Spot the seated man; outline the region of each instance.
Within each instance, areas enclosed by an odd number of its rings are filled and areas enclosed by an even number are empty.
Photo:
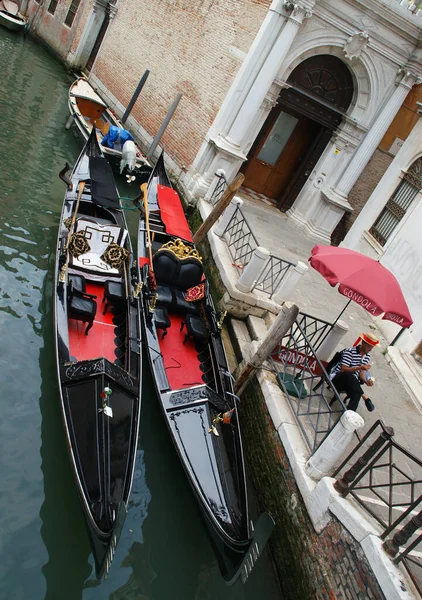
[[[370,353],[373,347],[377,345],[379,341],[372,333],[363,333],[360,337],[360,343],[343,351],[341,360],[335,368],[332,382],[339,393],[345,392],[350,399],[348,409],[356,411],[361,397],[363,398],[368,409],[371,411],[374,407],[370,399],[364,393],[361,384],[365,383],[369,386],[374,386],[374,379],[368,376],[370,367]]]

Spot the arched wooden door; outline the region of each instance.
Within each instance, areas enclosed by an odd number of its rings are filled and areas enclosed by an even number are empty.
[[[284,211],[291,206],[317,162],[328,142],[334,129],[339,125],[351,101],[353,93],[353,81],[348,67],[338,58],[330,55],[318,55],[310,58],[301,63],[291,74],[288,80],[290,87],[282,90],[276,107],[272,110],[248,156],[248,160],[242,170],[246,176],[244,185],[277,201],[279,208]]]

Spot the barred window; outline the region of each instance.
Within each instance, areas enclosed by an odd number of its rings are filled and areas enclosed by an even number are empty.
[[[80,4],[81,0],[72,0],[64,22],[68,27],[71,27],[73,23],[78,9]]]
[[[58,1],[59,0],[51,0],[48,8],[48,12],[54,15],[55,12],[57,7]]]
[[[404,175],[400,183],[369,231],[369,232],[383,247],[404,216],[418,193],[422,188],[422,156],[415,161]]]

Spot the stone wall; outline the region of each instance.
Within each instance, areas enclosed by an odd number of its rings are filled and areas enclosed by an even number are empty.
[[[88,0],[88,3],[81,3],[71,28],[64,23],[70,4],[68,0],[59,0],[53,14],[49,11],[50,1],[42,3],[31,0],[28,5],[27,12],[30,34],[41,39],[61,60],[65,61],[72,46],[75,46],[79,40],[92,5],[92,0]]]
[[[374,190],[394,158],[393,156],[377,148],[366,167],[349,193],[348,200],[354,210],[351,214],[346,212],[332,235],[332,243],[337,244],[341,242],[351,227]]]
[[[270,539],[270,545],[284,600],[365,600],[369,598],[380,600],[385,598],[360,546],[347,532],[334,517],[325,529],[319,534],[315,532],[297,486],[288,459],[269,415],[258,383],[254,380],[242,395],[240,410],[245,455],[247,463],[247,472],[251,475],[261,509],[270,512],[276,521],[276,527]]]

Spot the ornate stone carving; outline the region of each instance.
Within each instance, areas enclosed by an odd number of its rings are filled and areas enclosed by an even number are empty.
[[[277,98],[271,98],[265,97],[262,103],[262,108],[267,112],[268,112],[277,104],[278,100]]]
[[[343,51],[347,59],[351,60],[359,57],[364,49],[370,41],[369,35],[367,31],[357,32],[351,35],[347,40],[343,48]]]
[[[303,20],[312,16],[313,12],[312,7],[305,4],[301,4],[288,0],[284,1],[284,6],[286,10],[290,10],[292,11],[289,17],[295,21],[302,23]]]
[[[409,69],[405,67],[398,68],[398,75],[402,75],[402,79],[399,81],[399,85],[403,85],[407,87],[411,88],[415,85],[419,85],[422,81],[422,77],[418,74],[413,72]]]

